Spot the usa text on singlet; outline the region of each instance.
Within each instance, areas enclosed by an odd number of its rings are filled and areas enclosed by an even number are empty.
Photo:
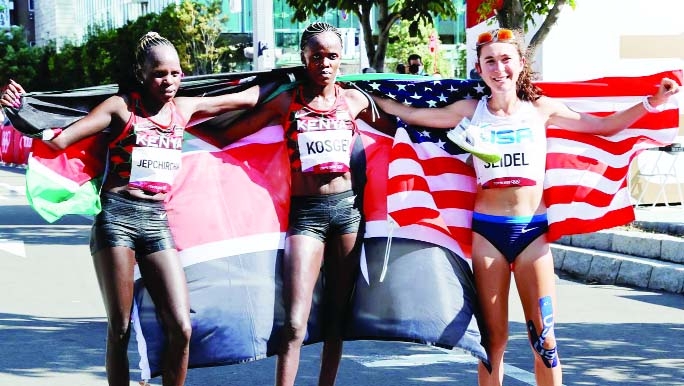
[[[478,183],[483,189],[525,186],[534,186],[543,183],[546,167],[546,127],[531,102],[523,102],[516,112],[507,116],[495,116],[487,109],[487,96],[479,102],[470,124],[479,126],[481,136],[479,140],[489,143],[497,148],[502,157],[497,163],[487,163],[473,156]]]

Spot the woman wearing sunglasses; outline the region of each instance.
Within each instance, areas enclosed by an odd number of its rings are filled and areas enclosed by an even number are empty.
[[[534,358],[536,385],[562,385],[562,373],[553,326],[556,309],[556,299],[554,266],[546,234],[548,226],[543,190],[545,171],[546,127],[554,125],[573,131],[602,135],[612,135],[629,126],[645,114],[658,112],[670,96],[678,92],[679,85],[671,79],[663,78],[655,94],[644,98],[643,102],[609,116],[599,117],[574,111],[559,101],[541,95],[541,90],[532,83],[532,72],[523,52],[521,34],[507,29],[499,29],[481,34],[478,38],[476,70],[491,90],[491,95],[479,100],[461,100],[441,108],[413,108],[388,99],[374,98],[385,112],[398,116],[408,124],[448,129],[458,125],[457,131],[450,132],[449,138],[462,145],[466,137],[494,147],[511,162],[489,163],[484,159],[473,158],[477,181],[472,223],[472,262],[479,300],[489,340],[489,358],[493,368],[489,372],[481,362],[478,369],[479,386],[501,385],[503,380],[503,358],[508,338],[508,300],[512,271],[523,308]],[[506,132],[505,140],[496,141]]]

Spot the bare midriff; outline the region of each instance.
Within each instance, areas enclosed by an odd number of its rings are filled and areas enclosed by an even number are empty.
[[[322,174],[308,173],[304,173],[296,171],[291,171],[291,196],[311,196],[324,195],[344,192],[352,189],[352,183],[351,172],[339,173],[326,173]]]
[[[479,186],[476,195],[474,211],[480,213],[501,216],[528,216],[546,213],[546,207],[543,198],[543,187],[539,185],[535,186],[511,187],[505,188],[483,189]]]

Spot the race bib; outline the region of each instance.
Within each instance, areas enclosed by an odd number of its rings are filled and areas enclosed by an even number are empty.
[[[128,185],[153,193],[168,192],[172,185],[181,165],[183,128],[176,128],[169,133],[161,132],[154,129],[135,128],[136,146],[132,148],[131,159],[131,173]]]
[[[484,189],[542,185],[544,179],[546,160],[545,137],[535,138],[531,129],[526,127],[514,129],[507,127],[488,126],[482,130],[482,140],[498,149],[502,157],[498,162],[490,163],[474,158],[473,163],[475,167],[478,183]]]
[[[318,130],[316,131],[300,132],[297,137],[301,163],[302,165],[302,172],[326,173],[337,172],[345,172],[349,171],[352,138],[353,132],[350,130]]]

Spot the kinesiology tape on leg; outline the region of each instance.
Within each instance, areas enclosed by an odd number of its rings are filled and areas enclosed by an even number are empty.
[[[552,304],[552,300],[550,296],[546,296],[539,299],[539,303],[542,320],[542,330],[538,335],[532,320],[528,321],[527,324],[530,340],[533,347],[540,356],[547,367],[550,368],[554,367],[558,365],[557,346],[549,349],[543,347],[547,336],[553,331],[554,321]]]

